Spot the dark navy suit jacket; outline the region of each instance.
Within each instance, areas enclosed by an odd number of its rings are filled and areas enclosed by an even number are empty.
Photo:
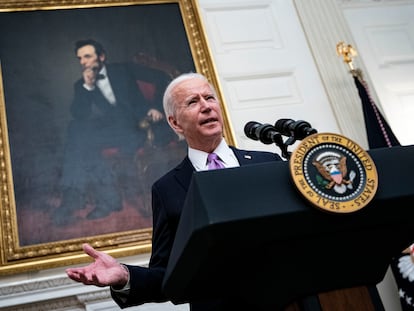
[[[134,305],[142,304],[148,302],[162,302],[168,300],[164,295],[161,288],[163,279],[172,247],[180,216],[188,189],[191,181],[192,175],[195,170],[188,157],[184,157],[186,158],[175,168],[155,182],[152,188],[153,228],[152,253],[149,268],[134,266],[128,266],[130,273],[131,290],[126,301],[122,301],[117,295],[112,292],[113,298],[122,308]],[[231,147],[236,157],[239,162],[240,166],[265,162],[280,161],[281,159],[277,154],[269,152],[251,151],[242,150]],[[197,311],[206,310],[247,310],[255,306],[247,306],[244,302],[241,306],[235,301],[210,301],[195,303],[190,302],[191,310]]]

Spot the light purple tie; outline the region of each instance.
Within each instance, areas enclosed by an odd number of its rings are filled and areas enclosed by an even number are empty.
[[[225,167],[223,163],[215,153],[210,153],[207,158],[208,168],[209,170],[220,169],[226,168]]]

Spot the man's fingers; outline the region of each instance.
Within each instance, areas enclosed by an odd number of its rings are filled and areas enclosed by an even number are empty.
[[[82,269],[82,271],[78,269],[72,269],[70,268],[66,270],[66,272],[69,278],[76,281],[81,282],[81,278],[83,271]]]
[[[103,286],[94,272],[87,272],[83,269],[67,269],[66,272],[69,277],[70,278],[75,281],[80,282],[86,285],[90,285]]]
[[[84,244],[83,245],[83,249],[86,254],[95,259],[99,258],[100,254],[100,252],[95,250],[93,247],[86,243]]]

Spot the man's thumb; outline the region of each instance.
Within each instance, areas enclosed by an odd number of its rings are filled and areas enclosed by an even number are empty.
[[[91,257],[95,259],[99,257],[99,252],[92,247],[92,246],[87,243],[84,243],[82,247],[83,247],[84,252]]]

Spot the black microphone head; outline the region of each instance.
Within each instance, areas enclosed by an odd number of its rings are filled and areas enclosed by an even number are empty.
[[[283,135],[293,137],[297,140],[300,140],[312,134],[317,133],[317,130],[311,127],[311,126],[308,122],[301,120],[297,120],[297,121],[290,119],[280,119],[276,121],[275,125],[275,129],[281,133]]]
[[[291,136],[293,133],[293,129],[292,125],[296,122],[294,120],[290,119],[280,119],[276,121],[275,126],[276,130],[282,134],[283,135],[287,136]]]
[[[280,135],[280,133],[276,131],[275,127],[269,124],[266,123],[259,126],[256,131],[258,134],[260,141],[265,144],[271,144],[275,142],[274,140],[276,137],[276,135]]]
[[[259,136],[257,132],[257,129],[262,125],[259,123],[254,121],[250,121],[245,125],[244,130],[244,132],[247,137],[254,140],[259,140]]]
[[[302,120],[299,120],[295,122],[295,128],[294,130],[296,139],[300,140],[312,134],[318,133],[317,132],[317,130],[311,127],[310,123],[307,122]]]
[[[254,140],[259,140],[263,143],[266,144],[270,144],[274,143],[275,135],[279,134],[273,126],[267,123],[263,124],[254,121],[250,121],[245,125],[244,130],[246,136]]]

